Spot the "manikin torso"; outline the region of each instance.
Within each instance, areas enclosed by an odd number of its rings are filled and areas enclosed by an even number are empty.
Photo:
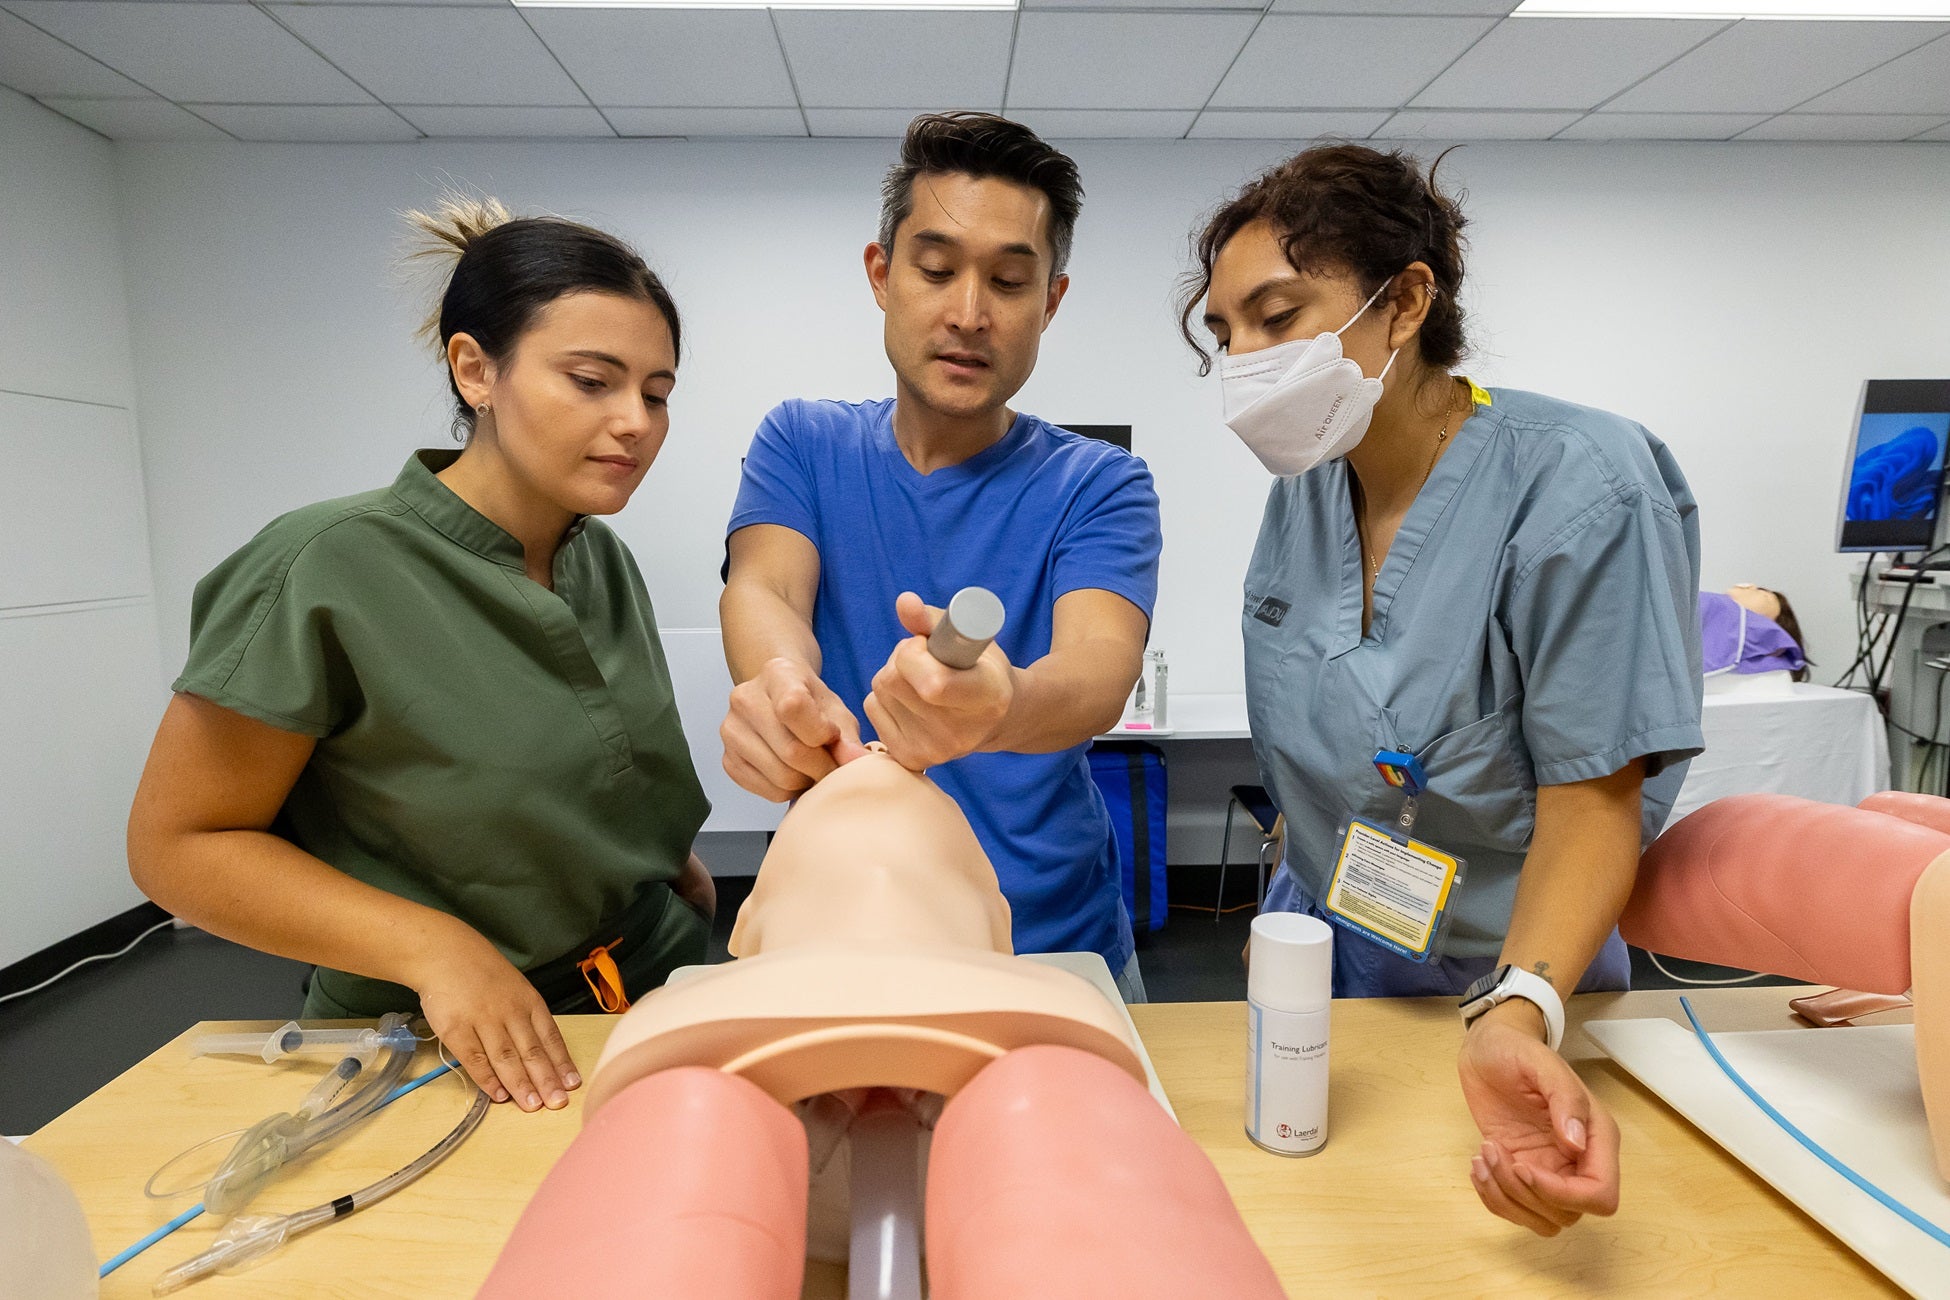
[[[785,1104],[843,1089],[884,1086],[952,1095],[984,1065],[1016,1047],[1046,1042],[1076,1047],[1109,1060],[1142,1082],[1145,1074],[1122,1015],[1084,979],[1012,956],[1009,911],[988,860],[956,804],[925,778],[874,752],[832,773],[797,801],[777,832],[730,939],[734,961],[674,983],[641,1000],[616,1025],[597,1067],[586,1104],[592,1110],[639,1077],[679,1065],[708,1065],[746,1077]]]

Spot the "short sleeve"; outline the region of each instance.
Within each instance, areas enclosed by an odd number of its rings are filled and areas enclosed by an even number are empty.
[[[1624,484],[1572,525],[1519,575],[1507,616],[1511,641],[1523,674],[1522,729],[1539,785],[1565,784],[1610,775],[1638,758],[1648,759],[1647,777],[1701,752],[1701,654],[1697,612],[1697,579],[1687,520],[1641,485]]]
[[[758,523],[788,527],[817,542],[818,516],[812,480],[793,443],[798,422],[791,402],[775,407],[760,423],[743,463],[739,487],[726,536]]]
[[[1149,469],[1137,457],[1119,453],[1085,483],[1055,542],[1052,557],[1055,598],[1082,589],[1102,589],[1126,598],[1150,619],[1156,603],[1159,559],[1162,545],[1159,504]]]
[[[323,738],[336,730],[356,702],[356,679],[335,634],[328,562],[322,555],[310,554],[317,537],[289,538],[274,524],[201,580],[194,593],[189,660],[172,690],[197,696],[282,730]]]

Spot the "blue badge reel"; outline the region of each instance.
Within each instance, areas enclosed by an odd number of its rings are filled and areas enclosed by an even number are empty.
[[[1411,837],[1421,795],[1427,787],[1427,776],[1414,754],[1382,749],[1372,760],[1383,781],[1404,793],[1402,808],[1392,828],[1354,817],[1342,826],[1339,849],[1322,905],[1332,922],[1411,960],[1424,963],[1438,954],[1447,925],[1449,904],[1465,873],[1466,861]]]

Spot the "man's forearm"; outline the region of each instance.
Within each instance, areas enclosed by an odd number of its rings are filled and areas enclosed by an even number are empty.
[[[756,676],[767,661],[782,657],[805,663],[816,675],[822,666],[821,653],[810,621],[781,595],[761,585],[734,582],[727,585],[720,601],[720,617],[727,664],[735,685]]]
[[[1117,725],[1142,661],[1106,670],[1106,665],[1120,665],[1131,659],[1127,644],[1121,639],[1108,638],[1072,646],[1014,671],[1015,696],[1001,726],[982,749],[987,752],[1049,753],[1081,744]]]

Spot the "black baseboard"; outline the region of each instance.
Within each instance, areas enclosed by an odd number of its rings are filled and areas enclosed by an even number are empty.
[[[139,905],[0,969],[0,997],[32,987],[61,972],[84,958],[117,951],[146,930],[170,918],[170,914],[152,901]]]

